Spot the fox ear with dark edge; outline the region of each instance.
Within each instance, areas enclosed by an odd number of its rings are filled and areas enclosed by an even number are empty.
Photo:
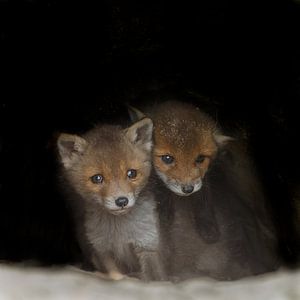
[[[150,151],[152,147],[152,142],[153,124],[151,119],[147,118],[143,118],[143,119],[135,123],[131,126],[129,128],[125,129],[125,133],[130,142],[138,146],[139,146],[145,150]]]
[[[146,115],[139,110],[134,107],[131,106],[127,104],[127,107],[130,118],[132,122],[136,122],[146,117]]]
[[[228,142],[232,141],[236,140],[235,139],[229,136],[224,135],[216,133],[215,135],[214,133],[214,138],[218,146],[225,146]]]
[[[70,168],[78,159],[83,153],[85,150],[87,145],[87,141],[84,139],[76,135],[74,135],[62,133],[58,138],[57,143],[59,153],[61,160],[61,161],[66,169]]]

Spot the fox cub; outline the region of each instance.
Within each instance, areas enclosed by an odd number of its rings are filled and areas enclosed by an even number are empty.
[[[112,278],[123,274],[140,278],[144,280],[164,280],[164,273],[159,256],[160,240],[155,198],[149,187],[148,180],[151,170],[151,157],[153,125],[151,119],[145,118],[126,129],[117,126],[107,125],[99,126],[87,132],[81,136],[62,133],[59,137],[57,143],[61,166],[61,178],[66,195],[72,211],[79,243],[86,263],[99,271],[108,273]]]
[[[153,106],[146,112],[146,116],[152,118],[154,125],[154,143],[152,160],[156,175],[157,187],[155,191],[159,200],[159,209],[161,228],[161,233],[166,241],[169,249],[164,255],[169,258],[167,268],[170,275],[183,280],[200,274],[220,279],[235,279],[276,269],[278,265],[278,260],[276,252],[277,239],[269,213],[266,207],[265,197],[258,179],[252,162],[249,157],[245,146],[237,140],[223,134],[212,118],[191,104],[174,101],[165,101]],[[136,109],[130,108],[130,113],[132,120],[143,119],[145,114]]]

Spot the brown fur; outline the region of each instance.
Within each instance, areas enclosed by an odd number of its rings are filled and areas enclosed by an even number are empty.
[[[58,146],[62,168],[63,187],[67,192],[67,197],[72,208],[79,241],[86,263],[100,271],[105,271],[115,276],[117,269],[126,274],[138,273],[136,275],[145,280],[154,279],[163,279],[164,273],[160,267],[158,250],[159,246],[159,237],[156,204],[153,194],[146,187],[151,170],[152,122],[147,118],[126,129],[116,126],[98,126],[80,137],[76,135],[61,134],[58,140]],[[100,173],[104,180],[99,183],[93,183],[91,177]],[[131,169],[135,169],[137,174],[136,178],[129,178],[126,173]],[[117,205],[118,199],[128,198],[128,203],[124,206]]]
[[[137,188],[142,189],[145,185],[150,172],[149,165],[149,157],[142,151],[133,151],[133,147],[123,134],[121,130],[117,133],[112,130],[113,127],[106,126],[102,127],[98,127],[90,131],[87,135],[83,136],[88,142],[89,146],[85,152],[84,159],[82,159],[80,164],[74,166],[71,171],[67,173],[68,178],[74,185],[80,194],[86,195],[92,192],[98,192],[101,198],[105,199],[108,195],[112,195],[117,181],[121,189],[125,191],[134,193]],[[90,178],[96,174],[100,174],[105,178],[102,185],[93,184]],[[137,178],[133,180],[128,180],[126,173],[128,169],[137,169]],[[112,148],[114,152],[112,154]]]
[[[220,279],[234,279],[273,270],[278,266],[278,258],[276,254],[276,237],[265,203],[264,195],[252,163],[247,154],[244,147],[237,141],[223,135],[212,119],[192,105],[173,101],[168,101],[151,108],[146,114],[152,118],[154,125],[154,140],[153,163],[159,177],[165,184],[157,183],[160,202],[161,231],[167,244],[165,248],[165,256],[170,258],[168,262],[168,271],[177,279],[184,279],[199,275],[205,275]],[[193,183],[197,177],[201,178],[202,184],[199,190],[185,197],[180,194],[180,186],[186,184]],[[172,155],[175,159],[173,163],[167,165],[162,159],[161,155]],[[195,164],[195,160],[199,154],[207,158],[200,164]],[[139,117],[143,117],[142,113],[138,113]]]
[[[165,173],[168,176],[183,183],[187,183],[200,176],[203,178],[209,166],[210,161],[215,155],[217,150],[217,146],[213,136],[216,130],[216,125],[209,117],[194,107],[189,105],[171,101],[162,104],[155,110],[150,113],[155,125],[154,138],[155,145],[153,158],[155,167],[160,171]],[[165,165],[160,158],[164,154],[169,154],[175,158],[175,162],[171,165]],[[195,164],[195,160],[199,154],[207,157],[204,162],[199,165]]]

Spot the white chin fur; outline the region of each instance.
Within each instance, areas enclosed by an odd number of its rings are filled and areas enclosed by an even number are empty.
[[[182,186],[179,186],[171,184],[166,183],[166,186],[173,192],[177,195],[182,196],[189,196],[194,193],[200,190],[202,185],[202,183],[200,184],[196,184],[194,187],[194,188],[193,192],[186,194],[188,193],[183,193],[181,187]]]
[[[173,191],[176,195],[181,196],[187,197],[194,193],[194,192],[188,194],[181,192],[177,192],[172,189],[172,187],[168,186],[167,186],[169,189]]]
[[[128,208],[123,208],[123,209],[121,208],[116,210],[108,209],[106,210],[110,213],[116,216],[119,216],[124,215],[130,212],[132,207]]]
[[[192,192],[196,192],[200,190],[202,186],[202,181],[200,178],[199,180],[194,186],[194,191]]]
[[[194,185],[194,191],[188,194],[182,192],[182,185],[176,183],[175,181],[174,183],[170,180],[168,179],[166,175],[157,170],[156,171],[158,175],[168,188],[177,195],[182,196],[189,196],[194,193],[200,190],[202,186],[202,180],[200,179],[199,178],[195,184]]]

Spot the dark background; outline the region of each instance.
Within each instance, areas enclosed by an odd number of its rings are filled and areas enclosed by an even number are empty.
[[[135,1],[131,0],[79,1],[0,1],[0,40],[1,44],[0,71],[3,76],[0,83],[0,259],[15,261],[26,259],[38,259],[47,264],[73,262],[75,257],[73,251],[76,247],[65,206],[56,186],[56,167],[54,149],[54,137],[59,131],[82,132],[98,121],[113,121],[127,118],[124,102],[141,103],[147,95],[154,98],[163,91],[171,91],[174,95],[202,105],[209,112],[226,128],[244,128],[272,205],[274,220],[277,226],[280,239],[280,253],[288,265],[294,266],[297,258],[298,244],[295,226],[292,221],[295,216],[294,202],[296,189],[300,186],[300,148],[297,144],[299,137],[299,124],[298,102],[300,98],[300,49],[299,44],[300,6],[291,1],[242,1],[238,4],[224,0],[173,1],[169,0]]]

